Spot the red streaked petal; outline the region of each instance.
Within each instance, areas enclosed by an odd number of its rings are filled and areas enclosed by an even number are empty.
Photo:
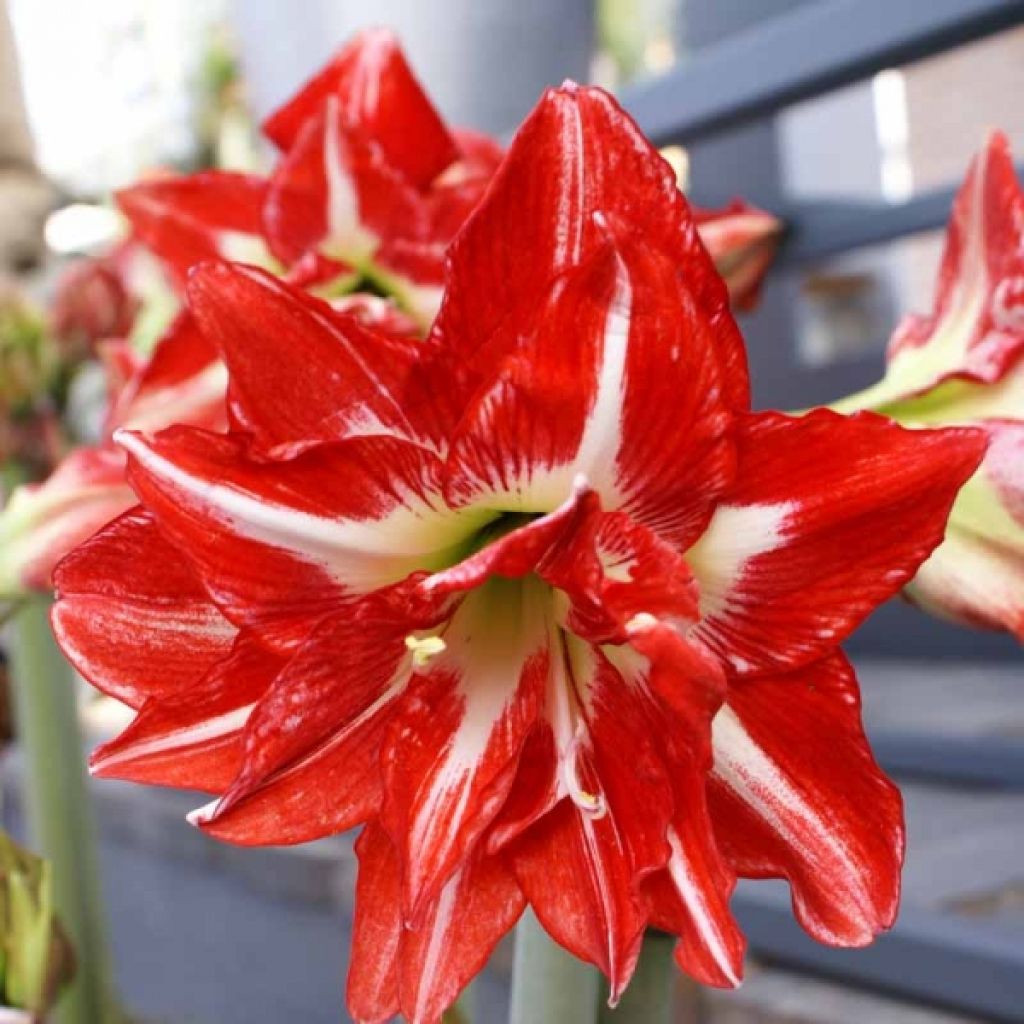
[[[220,799],[192,815],[193,822],[218,838],[247,845],[293,844],[343,832],[377,814],[381,804],[381,779],[378,764],[380,744],[411,672],[411,658],[403,642],[406,629],[402,623],[370,601],[345,616],[323,622],[263,695],[246,722],[243,755],[237,776]]]
[[[355,1020],[372,1024],[385,1024],[399,1013],[398,960],[404,931],[400,916],[401,894],[401,875],[397,856],[389,835],[374,820],[365,825],[355,844],[359,865],[355,891],[355,906],[346,999],[349,1012]]]
[[[167,694],[146,700],[133,722],[117,737],[99,747],[90,757],[90,771],[100,777],[213,792],[226,788],[237,773],[241,758],[243,728],[256,702],[262,697],[283,663],[247,638],[239,637],[232,652],[223,661],[216,663],[202,679],[179,693]]]
[[[160,178],[134,185],[117,193],[117,203],[130,222],[135,235],[164,261],[182,284],[191,266],[207,259],[234,256],[243,245],[257,257],[262,247],[262,217],[267,185],[263,178],[229,171],[205,171],[188,176]]]
[[[898,393],[894,398],[919,393],[953,376],[993,383],[1017,361],[1024,347],[1024,193],[1018,183],[1006,136],[992,133],[984,149],[975,158],[953,205],[932,313],[926,316],[909,315],[896,330],[890,342],[887,379]]]
[[[221,349],[230,372],[233,406],[259,446],[266,447],[337,439],[354,434],[389,433],[440,445],[453,412],[447,410],[444,384],[431,376],[431,349],[377,334],[351,317],[333,312],[326,304],[254,268],[219,263],[203,265],[192,274],[188,290],[189,306],[207,336]]]
[[[729,899],[735,886],[735,874],[716,844],[705,793],[706,782],[703,773],[691,772],[675,776],[678,810],[667,835],[671,853],[666,868],[645,880],[644,891],[648,899],[652,925],[680,936],[675,955],[679,968],[703,984],[726,989],[738,986],[742,977],[746,941],[729,909]]]
[[[348,129],[341,106],[333,96],[328,98],[322,110],[304,124],[295,144],[280,162],[270,181],[263,221],[274,254],[289,265],[312,249],[319,249],[330,258],[358,264],[372,256],[381,242],[396,238],[421,238],[428,223],[428,211],[423,194],[391,164],[377,144]]]
[[[436,899],[443,885],[465,859],[501,807],[513,781],[520,750],[541,709],[550,668],[550,598],[540,581],[511,582],[495,578],[468,596],[439,633],[446,647],[413,677],[394,719],[381,757],[387,794],[382,820],[396,844],[402,864],[404,906],[407,917],[416,922],[424,905]]]
[[[72,552],[59,564],[54,577],[59,598],[52,613],[53,630],[65,655],[83,675],[99,689],[137,708],[149,697],[175,696],[187,689],[230,652],[236,632],[214,606],[178,550],[166,541],[149,514],[135,507]]]
[[[578,706],[577,723],[567,743],[561,714],[549,706],[559,763],[559,792],[569,795],[527,828],[505,848],[528,901],[546,930],[573,954],[597,965],[611,980],[611,1005],[615,1004],[632,975],[648,916],[640,891],[643,879],[665,866],[670,851],[665,838],[673,809],[672,791],[665,764],[649,728],[644,696],[636,691],[599,650],[574,640],[565,651],[566,675],[553,678],[554,687],[572,686]],[[499,825],[508,840],[510,819],[505,816]],[[530,777],[534,766],[525,763],[522,770]],[[515,806],[521,798],[514,792],[511,800]]]
[[[225,396],[228,376],[217,349],[199,328],[193,317],[183,311],[156,345],[151,356],[130,379],[111,408],[108,418],[108,428],[155,430],[181,423],[219,431],[226,426]]]
[[[500,333],[479,351],[479,363],[496,362],[453,437],[445,491],[454,503],[471,502],[486,493],[500,507],[529,511],[544,510],[565,499],[577,474],[583,474],[609,508],[623,508],[683,547],[705,526],[715,498],[732,478],[734,456],[729,434],[733,417],[723,404],[708,325],[665,258],[628,243],[608,243],[581,266],[566,273],[526,324],[516,321],[511,344]]]
[[[12,492],[0,516],[0,588],[14,595],[27,588],[45,590],[53,585],[54,568],[67,553],[134,504],[135,499],[126,481],[124,457],[116,448],[104,447],[81,447],[68,455],[42,484],[21,485]]]
[[[769,412],[751,415],[738,433],[738,469],[733,486],[724,496],[706,532],[686,556],[700,586],[702,617],[695,634],[742,674],[779,670],[813,662],[838,644],[876,606],[899,591],[942,538],[952,501],[980,460],[986,444],[982,432],[969,429],[908,430],[869,412],[845,418],[824,409],[797,419]]]
[[[610,235],[619,242],[642,237],[649,248],[662,253],[679,268],[679,277],[708,326],[730,403],[744,409],[749,401],[745,357],[739,333],[729,312],[727,291],[701,243],[689,209],[676,184],[675,175],[617,103],[603,90],[569,85],[547,91],[518,132],[486,196],[451,248],[448,288],[435,330],[469,357],[498,330],[502,322],[524,323],[545,300],[554,280],[568,268],[585,263]]]
[[[356,895],[356,910],[347,998],[350,1012],[358,1021],[384,1022],[400,1009],[410,1024],[437,1024],[467,984],[484,967],[498,941],[512,928],[524,908],[523,896],[501,859],[477,852],[447,884],[416,930],[403,928],[398,912],[400,883],[399,861],[384,829],[371,822],[355,844],[360,864]]]
[[[802,925],[815,939],[835,945],[861,946],[892,924],[897,910],[904,841],[902,805],[899,793],[874,762],[860,723],[860,703],[854,671],[838,651],[822,661],[789,674],[737,682],[713,725],[714,765],[709,789],[711,812],[720,846],[742,877],[787,877],[792,887],[795,911]]]
[[[263,132],[284,151],[292,148],[304,123],[322,109],[329,97],[336,97],[348,129],[376,142],[392,165],[414,184],[425,187],[457,157],[457,146],[414,76],[394,34],[384,29],[368,29],[355,37],[291,99],[264,121]]]
[[[598,966],[611,982],[612,1000],[616,1002],[632,976],[640,950],[647,919],[633,894],[634,877],[624,841],[610,815],[597,819],[579,810],[568,800],[564,800],[527,830],[507,848],[520,886],[548,934],[574,955]]]
[[[468,537],[487,519],[483,512],[447,510],[439,500],[439,466],[435,456],[418,446],[392,438],[364,437],[311,448],[287,461],[261,462],[249,460],[239,440],[188,428],[173,428],[151,438],[130,432],[117,435],[129,454],[129,476],[137,493],[199,573],[209,593],[232,621],[257,631],[264,643],[290,651],[324,615],[339,612],[357,596],[397,582],[416,570],[430,570],[453,560]]]

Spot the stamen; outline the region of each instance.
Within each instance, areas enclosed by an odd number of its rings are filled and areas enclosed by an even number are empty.
[[[412,662],[414,667],[423,667],[433,658],[444,651],[446,647],[445,641],[441,636],[434,635],[419,637],[414,634],[410,634],[405,637],[405,645],[412,654]]]
[[[584,789],[579,781],[577,759],[579,740],[578,734],[571,742],[562,759],[561,772],[563,784],[570,799],[583,813],[595,820],[602,818],[607,814],[607,804],[602,794],[590,792]]]

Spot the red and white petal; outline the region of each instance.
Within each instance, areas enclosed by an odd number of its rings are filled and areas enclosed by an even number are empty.
[[[666,868],[645,881],[644,890],[649,902],[651,924],[681,937],[674,956],[681,969],[700,983],[722,988],[735,988],[742,978],[746,941],[729,908],[729,899],[735,887],[735,873],[718,849],[707,805],[704,776],[692,772],[676,778],[678,810],[667,836],[671,852]]]
[[[1024,423],[990,420],[980,424],[991,440],[982,466],[960,491],[954,503],[944,541],[923,565],[905,592],[913,602],[942,617],[977,627],[1007,630],[1024,638]]]
[[[376,433],[397,435],[440,446],[456,413],[449,405],[443,378],[432,370],[433,348],[376,333],[352,317],[332,311],[326,304],[256,269],[219,263],[205,265],[193,272],[188,289],[190,308],[206,335],[220,349],[230,372],[232,408],[235,417],[262,449]]]
[[[817,940],[835,945],[861,946],[892,924],[897,911],[904,844],[902,804],[898,790],[883,774],[872,757],[860,721],[860,704],[855,675],[838,650],[822,661],[789,674],[737,682],[713,727],[714,767],[709,786],[710,809],[720,847],[742,877],[787,877],[792,888],[795,912],[803,927]]]
[[[772,261],[783,230],[783,225],[776,217],[741,200],[735,200],[723,208],[714,210],[693,208],[693,213],[701,239],[726,284],[733,309],[747,312],[756,306],[764,278]]]
[[[714,500],[731,479],[734,457],[729,433],[733,416],[723,403],[709,325],[665,258],[630,244],[607,242],[584,266],[571,269],[552,289],[539,313],[515,325],[515,337],[509,344],[501,332],[480,350],[479,361],[499,364],[468,409],[452,441],[445,491],[454,503],[472,502],[484,494],[493,506],[520,511],[549,511],[567,497],[575,477],[582,473],[608,508],[623,508],[679,545],[691,543],[707,522]]]
[[[416,930],[403,927],[399,913],[400,872],[397,856],[384,829],[371,822],[355,844],[360,863],[356,894],[356,909],[347,998],[350,1013],[359,1021],[385,1022],[400,1009],[409,1024],[439,1024],[444,1011],[454,1003],[463,989],[484,966],[499,940],[512,928],[525,906],[516,882],[500,859],[478,852],[448,881]]]
[[[319,113],[303,125],[295,144],[272,173],[264,213],[264,225],[273,253],[288,265],[315,249],[331,259],[361,267],[373,257],[382,242],[395,238],[420,238],[425,232],[430,218],[423,194],[389,162],[378,144],[348,129],[340,101],[331,95]]]
[[[558,791],[568,795],[505,847],[523,891],[545,929],[576,956],[596,964],[611,980],[610,1004],[616,1003],[633,972],[647,922],[647,909],[640,890],[644,879],[665,866],[670,852],[666,837],[673,806],[672,790],[664,762],[649,732],[643,697],[631,689],[608,659],[589,645],[567,640],[564,676],[554,676],[551,688],[572,686],[575,709],[567,718],[552,706],[548,711],[558,757]],[[534,766],[523,764],[528,778]],[[518,794],[512,794],[513,807],[519,802]],[[508,819],[499,823],[507,833]]]
[[[250,714],[284,663],[248,638],[239,638],[232,652],[209,670],[205,677],[178,693],[162,695],[145,701],[132,723],[117,737],[96,749],[90,757],[90,771],[94,776],[211,792],[223,791],[237,775],[241,759],[243,730]]]
[[[153,431],[176,424],[186,424],[219,431],[226,427],[226,397],[228,374],[217,348],[199,328],[194,318],[185,312],[177,317],[157,344],[150,358],[129,379],[113,404],[108,417],[108,429],[122,428]]]
[[[0,592],[17,595],[27,589],[47,590],[53,585],[54,568],[66,554],[137,502],[126,480],[124,457],[119,450],[108,447],[84,447],[70,453],[42,484],[23,485],[14,490],[0,515]]]
[[[1000,133],[993,133],[982,151],[975,158],[953,205],[932,313],[926,316],[909,315],[899,326],[890,341],[888,368],[878,394],[889,401],[919,393],[952,377],[988,382],[997,381],[1019,358],[1024,348],[1024,193],[1018,183],[1007,139]]]
[[[131,224],[133,233],[167,265],[182,285],[191,266],[212,258],[238,259],[250,263],[266,264],[269,256],[262,238],[262,220],[267,188],[265,180],[258,176],[214,170],[181,177],[160,178],[134,185],[117,193],[117,203]]]
[[[264,121],[263,133],[283,150],[289,150],[297,143],[302,126],[322,109],[330,97],[337,101],[347,127],[379,146],[390,163],[416,186],[425,187],[458,156],[458,147],[411,71],[394,33],[384,29],[369,29],[356,36],[292,98]]]
[[[499,328],[504,320],[523,324],[546,299],[554,281],[569,268],[585,264],[605,243],[609,233],[618,242],[641,237],[652,251],[662,252],[678,269],[678,276],[708,329],[730,404],[744,409],[749,403],[745,356],[739,332],[729,312],[727,292],[697,234],[687,203],[677,188],[674,173],[615,100],[600,89],[568,85],[547,91],[519,130],[484,199],[453,244],[446,295],[435,330],[469,359]]]
[[[416,923],[423,907],[433,901],[498,813],[512,785],[523,743],[543,707],[551,660],[550,597],[541,582],[494,579],[469,595],[438,634],[445,648],[417,671],[391,725],[381,759],[387,795],[381,820],[395,842],[402,864],[404,909],[408,918]]]
[[[56,639],[73,665],[99,689],[137,708],[151,697],[172,697],[183,693],[230,653],[237,630],[221,615],[178,550],[167,541],[149,514],[135,507],[70,553],[54,572],[58,599],[51,616]]]
[[[412,670],[412,658],[405,644],[403,623],[369,601],[344,618],[329,619],[316,630],[262,696],[246,722],[238,774],[220,798],[189,816],[193,823],[217,838],[245,845],[295,844],[342,832],[379,813],[381,801],[380,748]]]
[[[871,610],[901,589],[942,538],[955,495],[977,466],[985,449],[984,433],[972,429],[907,430],[868,412],[845,418],[824,409],[797,419],[774,413],[752,414],[738,432],[738,467],[734,484],[723,497],[706,532],[686,556],[700,586],[701,620],[694,633],[741,674],[775,671],[810,663],[837,645]]]
[[[194,565],[210,594],[231,621],[256,630],[264,643],[285,651],[293,649],[323,616],[340,611],[355,598],[402,580],[412,572],[437,568],[454,560],[464,543],[486,519],[485,513],[469,510],[459,513],[445,508],[439,497],[439,465],[435,455],[413,444],[386,437],[364,437],[312,448],[285,462],[251,461],[239,440],[184,427],[170,429],[150,438],[127,431],[116,436],[129,454],[129,477],[138,495],[160,522],[161,527]]]

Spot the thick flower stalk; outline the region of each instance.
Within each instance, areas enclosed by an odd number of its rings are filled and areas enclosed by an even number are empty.
[[[226,436],[191,427],[117,432],[140,503],[61,563],[53,627],[68,657],[96,686],[139,710],[128,730],[93,755],[96,775],[207,790],[214,798],[191,817],[208,834],[242,844],[300,843],[363,825],[349,1004],[357,1020],[437,1021],[528,903],[553,939],[609,976],[613,1002],[627,985],[649,923],[679,935],[678,963],[707,984],[737,984],[745,943],[727,907],[736,875],[787,877],[800,921],[819,940],[862,945],[895,917],[903,839],[900,797],[873,762],[860,726],[856,680],[838,645],[874,607],[901,589],[940,540],[952,501],[983,455],[985,435],[969,429],[907,431],[876,415],[751,413],[744,351],[726,296],[669,168],[607,93],[568,85],[548,92],[519,131],[486,196],[450,250],[443,306],[425,343],[383,335],[260,269],[216,262],[191,272],[189,312],[228,367],[232,430]]]
[[[1006,138],[997,132],[975,158],[953,205],[931,315],[908,315],[891,337],[885,376],[876,386],[835,403],[841,410],[874,409],[908,426],[971,425],[989,436],[989,449],[982,465],[956,498],[944,543],[929,557],[905,593],[913,602],[939,615],[969,625],[1006,630],[1024,641],[1024,195],[1017,181]]]

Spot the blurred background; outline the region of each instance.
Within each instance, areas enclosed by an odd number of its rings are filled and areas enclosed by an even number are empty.
[[[1000,126],[1024,155],[1024,11],[1016,1],[776,0],[313,0],[289,4],[266,0],[7,0],[0,22],[0,263],[4,289],[17,286],[42,301],[64,262],[108,242],[119,229],[108,202],[111,191],[159,168],[261,168],[266,160],[255,126],[360,26],[382,23],[398,30],[416,70],[448,121],[507,137],[544,87],[568,77],[613,87],[682,171],[691,198],[712,207],[739,195],[785,218],[791,230],[757,309],[742,321],[750,352],[756,406],[787,409],[828,401],[877,380],[887,337],[903,312],[928,310],[950,195],[990,127]],[[785,895],[740,896],[756,962],[741,992],[706,995],[702,1020],[928,1022],[1020,1018],[991,995],[1024,970],[1024,694],[1019,646],[1009,638],[947,627],[895,602],[875,615],[850,644],[864,682],[866,718],[881,760],[904,782],[911,828],[905,915],[898,930],[869,954],[811,950],[788,925]],[[120,990],[144,1020],[223,1024],[340,1019],[353,867],[348,836],[288,851],[234,850],[214,845],[182,821],[193,796],[94,783]],[[481,1021],[501,1020],[510,957],[503,948],[477,993]],[[83,707],[91,744],[117,726],[119,710],[94,700]],[[4,763],[4,817],[18,832],[17,756]],[[766,54],[765,82],[778,90],[757,99],[758,56]]]

